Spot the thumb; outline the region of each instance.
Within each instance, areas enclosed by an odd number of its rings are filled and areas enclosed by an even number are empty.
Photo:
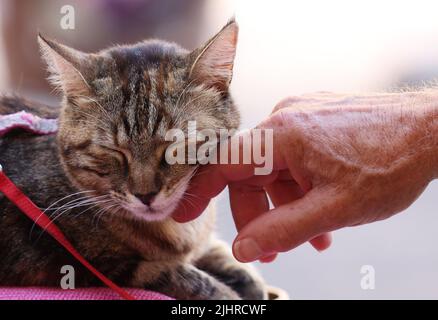
[[[271,254],[290,250],[322,234],[336,229],[340,227],[339,214],[344,212],[345,197],[332,187],[326,187],[312,189],[302,198],[269,211],[259,216],[247,224],[239,233],[233,245],[233,251],[235,258],[242,262],[248,262],[256,260],[264,256]]]

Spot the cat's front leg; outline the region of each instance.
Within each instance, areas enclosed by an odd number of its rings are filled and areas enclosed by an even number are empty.
[[[239,295],[229,287],[207,273],[190,264],[168,264],[145,262],[140,264],[136,271],[132,285],[165,294],[176,299],[193,300],[240,300]]]
[[[252,266],[248,264],[244,264],[240,263],[232,256],[231,251],[228,245],[222,241],[215,239],[211,239],[212,242],[203,255],[195,263],[196,266],[201,269],[212,275],[231,288],[239,294],[242,299],[249,300],[260,300],[267,299],[267,288],[263,280]]]

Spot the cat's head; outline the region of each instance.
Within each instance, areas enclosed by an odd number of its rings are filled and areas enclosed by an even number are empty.
[[[64,96],[58,137],[61,160],[67,175],[74,185],[82,190],[93,190],[94,195],[109,200],[116,212],[149,220],[160,220],[169,216],[184,193],[196,166],[185,164],[169,165],[165,160],[165,151],[170,142],[165,140],[165,134],[170,129],[186,129],[189,121],[196,121],[197,129],[236,129],[239,123],[239,116],[228,91],[231,79],[239,26],[231,20],[224,28],[204,45],[190,53],[173,43],[155,40],[149,40],[132,45],[116,46],[94,54],[83,53],[53,41],[39,37],[40,48],[49,67],[51,82],[61,90]]]

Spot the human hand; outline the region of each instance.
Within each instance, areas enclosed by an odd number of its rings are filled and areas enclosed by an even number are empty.
[[[195,178],[189,192],[196,195],[196,200],[181,204],[173,216],[178,221],[187,221],[193,219],[203,211],[210,199],[218,194],[225,186],[229,186],[231,209],[239,233],[233,245],[233,251],[237,259],[245,262],[260,259],[272,259],[276,253],[289,250],[311,239],[315,247],[322,249],[330,245],[330,238],[323,234],[343,227],[359,225],[387,218],[409,206],[421,193],[430,181],[438,176],[437,115],[434,93],[383,94],[371,96],[343,96],[324,93],[283,100],[274,110],[270,117],[260,124],[258,128],[274,130],[274,171],[266,176],[254,176],[254,165],[212,165],[204,167]],[[275,208],[269,211],[268,195]],[[182,207],[190,208],[187,212]]]

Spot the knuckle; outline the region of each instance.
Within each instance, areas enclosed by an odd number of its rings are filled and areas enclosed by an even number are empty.
[[[270,120],[272,126],[275,127],[281,128],[286,127],[293,127],[293,112],[289,109],[280,109],[271,115]]]
[[[282,109],[293,106],[293,105],[298,103],[302,101],[302,97],[296,96],[290,96],[280,101],[274,108],[272,112],[272,114]]]

